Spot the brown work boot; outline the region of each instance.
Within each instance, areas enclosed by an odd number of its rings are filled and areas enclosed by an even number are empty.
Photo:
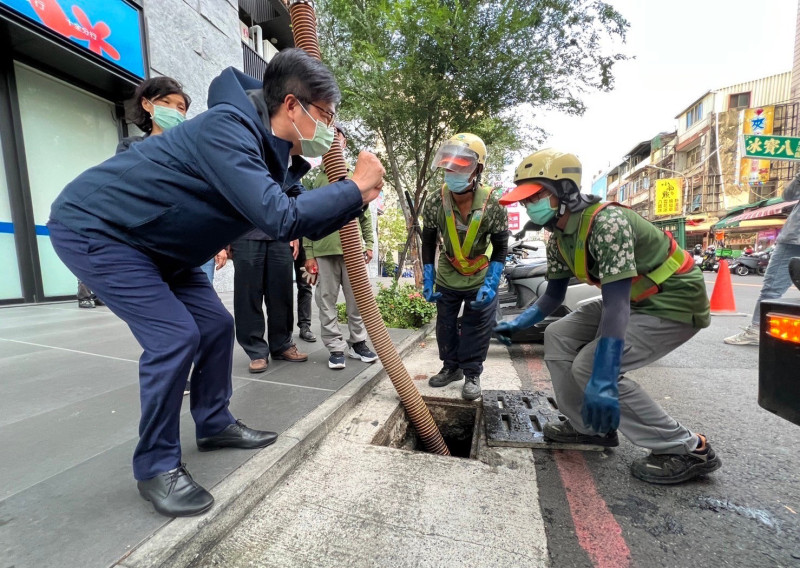
[[[268,362],[266,358],[256,359],[251,361],[249,365],[249,373],[261,373],[266,371],[268,366]]]
[[[274,360],[283,360],[293,362],[302,362],[307,361],[308,355],[299,351],[295,345],[292,345],[281,353],[277,355],[272,356]]]

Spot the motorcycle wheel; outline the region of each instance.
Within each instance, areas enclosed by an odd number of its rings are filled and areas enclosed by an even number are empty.
[[[735,270],[736,274],[740,276],[745,276],[749,274],[749,270],[746,266],[742,265],[738,265]]]
[[[756,271],[759,276],[764,276],[766,272],[766,267],[758,266],[760,267],[757,267]]]

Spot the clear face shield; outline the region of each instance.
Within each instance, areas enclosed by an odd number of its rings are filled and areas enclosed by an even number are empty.
[[[478,167],[478,154],[465,145],[449,141],[439,148],[430,167],[434,170],[441,168],[457,174],[471,174]]]

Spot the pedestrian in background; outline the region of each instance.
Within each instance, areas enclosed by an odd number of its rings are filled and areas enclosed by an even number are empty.
[[[308,355],[299,351],[292,340],[294,301],[293,288],[293,252],[298,245],[294,240],[291,244],[275,240],[257,227],[230,245],[235,260],[233,305],[237,341],[250,358],[249,373],[264,373],[267,369],[270,355],[275,360],[284,360],[292,362],[306,362]],[[266,306],[266,322],[264,310]]]
[[[227,247],[219,251],[216,255],[204,263],[201,268],[208,278],[213,285],[215,271],[219,270],[225,266],[228,260]]]
[[[225,448],[257,449],[275,443],[277,433],[249,428],[231,414],[234,321],[198,265],[255,226],[285,243],[307,234],[316,239],[335,230],[357,216],[381,192],[384,170],[376,156],[362,151],[352,178],[303,195],[300,180],[310,167],[300,155],[320,156],[327,151],[333,138],[332,125],[340,94],[334,76],[324,64],[297,49],[287,49],[276,55],[266,67],[263,84],[230,67],[212,82],[208,94],[208,111],[159,135],[150,137],[85,172],[67,185],[52,205],[48,227],[54,249],[65,265],[103,299],[110,310],[125,321],[144,350],[139,363],[141,414],[138,443],[134,453],[133,468],[139,492],[161,514],[172,517],[200,514],[213,506],[213,496],[194,480],[183,464],[180,437],[182,392],[193,363],[190,403],[198,449],[203,452]],[[182,114],[151,108],[154,122],[161,116],[180,123]]]
[[[299,242],[294,250],[294,268],[295,282],[297,293],[297,323],[299,330],[299,337],[306,342],[316,342],[316,336],[310,331],[312,309],[311,304],[313,296],[313,288],[303,276],[306,259],[305,247]]]
[[[322,340],[329,352],[328,366],[332,369],[342,369],[346,368],[345,353],[351,358],[372,364],[378,357],[367,345],[367,332],[357,305],[345,264],[340,236],[336,231],[319,240],[303,238],[303,246],[306,258],[304,270],[305,279],[310,283],[316,284],[317,288],[315,296],[320,316]],[[372,231],[371,215],[368,208],[358,217],[358,226],[364,248],[365,260],[367,264],[371,261],[374,241]],[[341,289],[345,297],[349,339],[345,341],[338,322],[337,301]],[[329,181],[324,168],[307,187],[308,191],[328,185]],[[337,142],[344,152],[347,142],[345,131],[341,124],[335,123]]]
[[[739,333],[724,339],[725,344],[736,345],[758,345],[760,336],[761,301],[766,300],[779,299],[791,287],[792,283],[788,269],[791,258],[800,256],[800,204],[796,204],[789,215],[776,240],[763,281],[759,297],[756,302],[750,324]],[[800,199],[800,173],[783,189],[782,198],[786,201],[794,201]]]
[[[103,305],[102,301],[98,299],[96,295],[82,282],[78,279],[77,299],[79,308],[94,308],[99,305]]]

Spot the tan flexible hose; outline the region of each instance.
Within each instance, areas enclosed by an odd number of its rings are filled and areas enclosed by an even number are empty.
[[[428,452],[443,455],[451,455],[426,405],[411,378],[390,338],[373,295],[366,268],[357,221],[353,220],[339,231],[344,255],[345,264],[356,301],[370,338],[405,408],[411,423],[415,428]],[[321,59],[318,43],[315,11],[312,0],[292,0],[290,10],[295,45],[317,59]],[[346,178],[347,168],[342,151],[337,143],[323,157],[324,168],[330,183]]]

